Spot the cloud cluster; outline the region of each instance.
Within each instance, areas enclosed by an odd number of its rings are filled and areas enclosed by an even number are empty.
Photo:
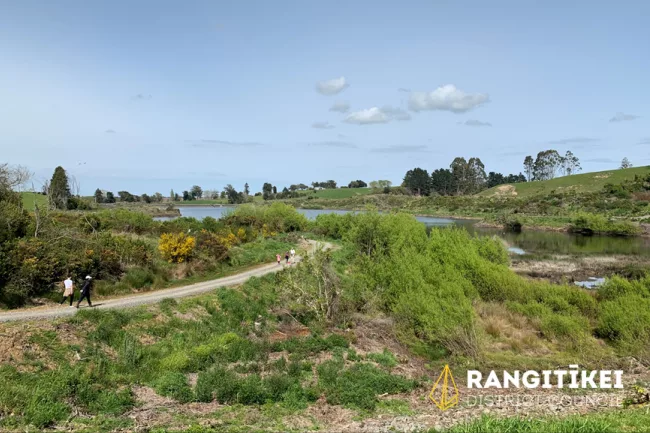
[[[411,120],[411,115],[406,111],[400,108],[396,107],[388,106],[382,106],[381,111],[391,118],[393,120],[404,121]]]
[[[489,102],[489,95],[481,93],[468,94],[450,84],[442,86],[431,92],[411,92],[409,99],[409,109],[416,112],[429,110],[434,111],[439,110],[457,113],[464,113],[485,103]]]
[[[650,138],[642,138],[638,143],[638,145],[650,145]]]
[[[457,123],[465,126],[476,127],[491,127],[492,125],[491,123],[478,120],[474,119],[469,119],[464,122],[459,122]]]
[[[315,121],[311,126],[312,128],[319,129],[331,129],[335,127],[334,125],[329,124],[329,122],[323,121]]]
[[[147,95],[145,94],[140,93],[140,94],[135,95],[130,99],[135,100],[150,100],[152,99],[152,95],[150,94]]]
[[[347,102],[341,101],[337,101],[339,102],[335,102],[330,108],[329,111],[335,112],[346,113],[348,112],[350,108],[350,104]]]
[[[378,107],[373,107],[371,108],[362,110],[350,113],[343,121],[347,123],[362,125],[387,123],[392,119]]]
[[[640,117],[640,116],[630,114],[626,114],[621,112],[619,112],[608,121],[610,122],[616,122],[629,121],[634,120]]]
[[[112,129],[109,129],[105,130],[105,133],[110,134],[115,134],[116,132],[116,131]]]
[[[331,96],[339,93],[349,86],[344,76],[337,78],[323,81],[316,83],[316,90],[323,95]]]
[[[411,115],[401,108],[389,106],[380,107],[374,107],[350,113],[343,121],[347,123],[360,125],[388,123],[393,120],[402,121],[406,121],[411,120]]]

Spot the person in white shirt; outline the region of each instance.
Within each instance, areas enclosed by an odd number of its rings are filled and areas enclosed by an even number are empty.
[[[294,258],[296,253],[295,249],[292,248],[290,251],[291,258],[291,262],[294,262],[295,259]]]
[[[65,281],[64,279],[64,288],[63,297],[60,303],[62,305],[66,300],[66,298],[69,298],[69,303],[70,307],[72,307],[74,295],[74,285],[72,280],[70,276],[69,275]]]

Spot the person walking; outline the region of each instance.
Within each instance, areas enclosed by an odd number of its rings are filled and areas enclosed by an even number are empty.
[[[276,254],[277,264],[280,265],[281,265],[281,256],[278,252],[278,254]]]
[[[296,252],[294,248],[293,247],[290,251],[291,258],[291,262],[294,263],[295,261],[295,256]]]
[[[64,283],[64,288],[63,297],[59,305],[63,305],[67,298],[69,298],[69,306],[72,307],[74,295],[74,284],[70,276],[69,275],[65,281],[64,279],[63,285]]]
[[[289,260],[290,254],[288,251],[285,254],[286,265],[287,264],[289,264]]]
[[[85,298],[87,301],[89,306],[92,307],[92,305],[90,295],[92,283],[92,278],[90,275],[86,276],[84,284],[81,290],[80,298],[79,299],[77,303],[76,308],[79,308],[81,301]]]

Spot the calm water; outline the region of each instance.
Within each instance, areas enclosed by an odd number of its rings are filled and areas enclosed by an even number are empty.
[[[608,254],[641,255],[650,256],[650,238],[630,237],[585,236],[561,232],[541,231],[525,231],[521,233],[509,233],[499,229],[483,228],[475,227],[473,220],[464,220],[419,216],[415,218],[429,227],[460,226],[464,227],[469,231],[480,235],[499,236],[507,242],[510,247],[510,251],[515,254],[524,254],[528,252],[566,254]],[[178,206],[182,216],[200,219],[210,216],[218,219],[235,208],[227,206],[218,207],[206,206]],[[350,212],[343,210],[329,210],[297,209],[309,219],[315,219],[317,215],[330,213],[343,214]],[[170,218],[158,218],[158,220],[165,220]]]

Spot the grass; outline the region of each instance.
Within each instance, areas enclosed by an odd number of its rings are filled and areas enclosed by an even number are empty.
[[[338,188],[336,189],[327,189],[316,191],[312,194],[308,195],[318,198],[333,199],[337,199],[353,197],[355,196],[371,194],[373,189],[369,188]]]
[[[595,192],[603,189],[604,185],[610,183],[615,184],[619,184],[626,180],[633,180],[635,175],[647,175],[650,170],[650,166],[643,166],[622,170],[618,169],[598,172],[585,173],[568,176],[559,177],[546,181],[518,183],[512,184],[515,188],[518,197],[527,197],[535,195],[548,193],[555,191]],[[493,196],[497,195],[498,188],[504,185],[500,185],[481,192],[479,196]]]
[[[551,417],[539,419],[513,418],[507,418],[501,419],[489,416],[484,416],[477,420],[465,424],[461,424],[443,431],[447,433],[513,433],[518,432],[573,433],[614,433],[623,431],[630,432],[646,432],[650,423],[650,414],[648,407],[620,410],[605,413],[586,415],[575,415],[564,418]],[[432,429],[430,433],[438,432],[439,430]]]
[[[47,207],[47,197],[44,195],[32,192],[22,192],[21,195],[23,203],[24,208],[29,211],[33,211],[35,204],[42,208]]]

